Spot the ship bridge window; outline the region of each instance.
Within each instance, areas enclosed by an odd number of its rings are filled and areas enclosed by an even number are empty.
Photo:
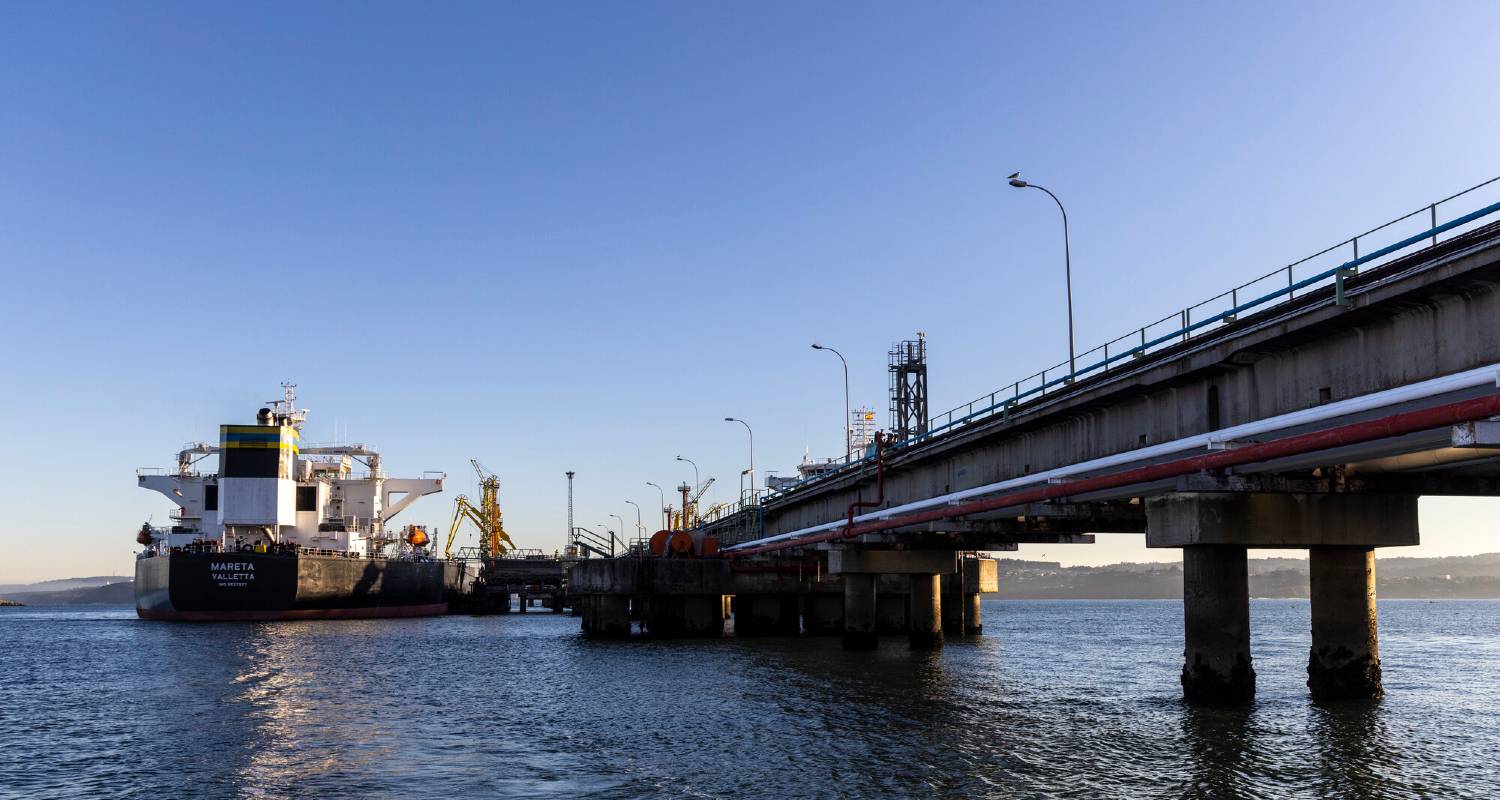
[[[217,484],[206,484],[204,488],[204,511],[218,511],[218,488]]]
[[[296,490],[296,511],[316,511],[317,486],[313,486],[299,486]]]

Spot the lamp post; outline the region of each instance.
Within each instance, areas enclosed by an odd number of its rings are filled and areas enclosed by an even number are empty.
[[[568,481],[568,501],[567,505],[568,517],[567,523],[568,527],[567,536],[567,541],[570,545],[575,543],[576,531],[574,524],[574,518],[573,485],[575,472],[570,470],[565,473]]]
[[[1069,372],[1068,381],[1071,382],[1076,371],[1073,311],[1071,291],[1071,275],[1069,235],[1067,214],[1063,205],[1054,193],[1042,186],[1022,180],[1019,171],[1009,176],[1008,181],[1011,186],[1018,188],[1033,188],[1041,190],[1050,196],[1061,210],[1064,231],[1065,249],[1065,274],[1067,305],[1069,348]]]
[[[838,356],[843,365],[844,378],[845,411],[843,419],[846,437],[846,461],[850,458],[852,447],[850,428],[849,378],[847,362],[842,353],[835,349],[818,343],[814,343],[810,346],[816,350],[825,350]]]
[[[620,525],[619,529],[621,534],[620,540],[623,546],[624,542],[623,535],[625,525],[624,520],[620,515],[611,514],[609,516],[619,521]]]
[[[686,462],[692,465],[695,473],[694,490],[695,492],[697,490],[700,484],[698,467],[695,462],[691,460],[678,455],[675,460]]]
[[[637,512],[638,521],[637,522],[638,539],[643,537],[644,528],[641,517],[641,509],[639,505],[633,501],[627,499],[625,502],[635,507]]]
[[[754,502],[755,492],[756,492],[754,458],[754,448],[753,431],[748,423],[744,420],[733,417],[727,417],[723,419],[727,422],[737,422],[744,425],[749,435],[749,449],[750,465],[749,470],[751,502]]]
[[[665,501],[664,490],[658,485],[653,482],[647,481],[646,485],[651,486],[658,489],[660,497],[660,505],[662,524],[662,529],[667,528],[666,512],[667,507]]]

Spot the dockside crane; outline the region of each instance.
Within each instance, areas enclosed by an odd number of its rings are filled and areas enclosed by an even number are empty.
[[[475,459],[470,460],[480,482],[480,499],[477,505],[465,495],[455,497],[455,508],[444,551],[444,558],[452,558],[452,551],[457,533],[465,519],[472,522],[480,533],[480,558],[485,559],[497,558],[514,549],[515,545],[504,529],[498,500],[499,482],[498,476],[489,472]]]
[[[673,515],[677,530],[687,530],[695,526],[703,517],[697,513],[699,501],[714,482],[715,478],[711,476],[702,483],[695,492],[685,483],[677,488],[683,493],[683,507],[681,511]]]

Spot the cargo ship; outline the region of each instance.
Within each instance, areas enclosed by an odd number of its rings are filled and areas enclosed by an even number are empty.
[[[420,478],[390,478],[383,474],[380,453],[364,444],[300,445],[301,433],[308,412],[296,407],[295,385],[283,384],[283,398],[259,409],[253,425],[222,424],[217,443],[191,442],[178,453],[175,470],[137,470],[138,486],[161,493],[177,506],[167,526],[142,525],[136,540],[144,547],[135,560],[135,602],[142,619],[203,621],[405,617],[446,614],[450,596],[462,589],[463,564],[434,557],[432,537],[422,525],[394,529],[390,521],[422,496],[442,491],[443,473],[426,473]],[[198,467],[212,456],[215,469],[206,473]]]

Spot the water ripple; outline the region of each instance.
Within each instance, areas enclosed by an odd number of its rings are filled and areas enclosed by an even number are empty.
[[[0,784],[0,797],[600,797],[604,798],[885,797],[1403,798],[1500,796],[1493,755],[1500,740],[1500,602],[1381,602],[1387,699],[1320,708],[1306,697],[1307,606],[1298,600],[1252,602],[1259,697],[1245,710],[1196,709],[1181,703],[1176,682],[1181,650],[1181,606],[1167,602],[986,602],[986,637],[954,640],[939,653],[911,653],[894,637],[873,653],[844,653],[835,638],[601,642],[582,639],[573,618],[552,616],[186,626],[137,622],[126,612],[31,609],[0,612]]]

